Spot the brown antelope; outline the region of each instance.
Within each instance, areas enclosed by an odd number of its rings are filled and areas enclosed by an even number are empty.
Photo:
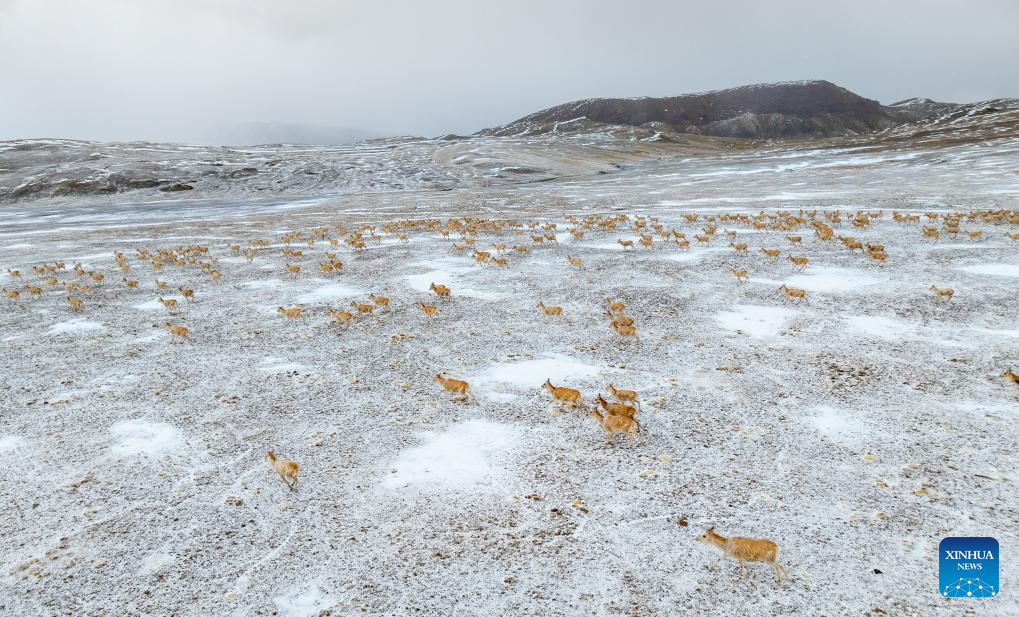
[[[333,272],[335,268],[333,264],[329,262],[318,262],[319,267],[324,273],[328,274]]]
[[[165,326],[170,332],[171,336],[177,337],[184,341],[188,340],[190,332],[188,328],[182,325],[174,325],[170,322],[166,322]]]
[[[279,313],[286,316],[287,319],[302,318],[300,319],[305,320],[302,307],[295,307],[285,308],[281,306],[275,310]]]
[[[632,406],[617,402],[610,402],[606,400],[599,393],[594,400],[610,415],[621,416],[633,419],[637,413],[637,409]]]
[[[639,344],[640,340],[636,326],[630,325],[624,325],[613,323],[613,329],[622,337],[633,337]]]
[[[554,404],[566,404],[575,409],[582,410],[584,409],[581,391],[566,387],[561,387],[553,386],[548,378],[542,386],[552,394]]]
[[[966,231],[967,236],[972,240],[979,240],[983,238],[984,232],[982,231]]]
[[[618,400],[625,403],[635,403],[639,409],[640,407],[640,403],[638,393],[634,390],[619,389],[615,388],[613,384],[609,384],[608,387],[609,392]]]
[[[545,315],[554,316],[563,316],[563,311],[562,307],[558,306],[547,306],[542,303],[544,302],[539,302],[538,307],[543,311]]]
[[[7,271],[9,274],[11,278],[21,278],[21,271],[17,270],[8,269]]]
[[[123,280],[129,289],[130,288],[138,288],[140,282],[136,279],[131,279],[123,278]]]
[[[435,381],[441,384],[445,390],[451,393],[459,395],[457,398],[464,400],[468,400],[470,393],[470,384],[466,381],[445,377],[440,373],[435,375]]]
[[[438,297],[447,299],[451,297],[451,290],[446,286],[441,284],[431,283],[429,289],[435,293]]]
[[[478,264],[482,264],[488,261],[491,257],[491,253],[486,251],[474,251],[473,257]]]
[[[41,287],[33,286],[26,286],[26,290],[30,295],[38,297],[42,294],[43,290]]]
[[[748,243],[730,243],[730,247],[734,248],[735,252],[739,254],[747,254]]]
[[[621,302],[616,302],[606,297],[605,303],[608,305],[610,313],[621,313],[625,311],[625,304]]]
[[[166,289],[167,287],[167,282],[156,279],[154,283],[156,289]]]
[[[621,245],[623,250],[626,250],[627,248],[636,249],[632,240],[626,240],[620,239],[616,242]]]
[[[791,235],[787,235],[786,238],[791,244],[800,244],[802,241],[802,237],[800,236]]]
[[[72,310],[81,310],[83,307],[83,300],[74,298],[69,296],[66,298],[69,305],[71,306]]]
[[[801,271],[803,271],[807,266],[810,260],[806,257],[800,257],[791,255],[787,258],[793,265],[794,269]]]
[[[351,323],[353,319],[353,315],[351,312],[342,310],[331,310],[330,313],[333,317],[336,322],[347,326]]]
[[[807,301],[807,293],[804,289],[794,288],[789,287],[784,284],[778,289],[783,290],[787,298],[794,298],[800,301]]]
[[[749,277],[747,269],[738,269],[734,267],[729,268],[732,273],[737,279],[738,283],[742,283],[747,281]]]
[[[438,306],[434,305],[429,305],[419,301],[419,306],[428,317],[431,317],[438,313]]]
[[[648,234],[641,234],[639,237],[639,241],[640,245],[650,249],[653,247],[653,237]]]
[[[516,251],[521,253],[525,253],[529,251],[530,249],[531,248],[526,245],[516,245],[512,248]]]
[[[372,314],[372,313],[376,305],[370,304],[362,304],[352,300],[351,305],[359,312],[363,314]]]
[[[727,557],[735,558],[739,563],[741,579],[746,579],[745,562],[767,562],[774,570],[777,582],[781,582],[783,576],[789,577],[785,567],[778,562],[779,546],[771,540],[742,537],[724,537],[717,533],[713,527],[697,538],[697,541],[714,546],[722,552],[722,556],[708,566],[708,570],[713,570],[715,566]]]
[[[588,415],[596,419],[601,427],[605,430],[608,441],[615,444],[614,436],[617,432],[636,439],[643,440],[641,434],[639,422],[635,419],[622,416],[608,414],[604,415],[598,411],[597,407],[593,407],[588,410]]]
[[[632,318],[622,314],[614,315],[611,313],[608,314],[613,317],[611,324],[614,329],[617,326],[633,326],[635,322]]]
[[[293,264],[287,263],[286,262],[285,266],[288,271],[292,274],[297,275],[301,272],[301,266]]]
[[[1004,378],[1019,386],[1019,375],[1012,370],[1008,369],[1000,376]]]
[[[266,457],[276,472],[287,485],[290,490],[295,490],[298,482],[299,464],[292,460],[276,455],[272,450],[269,450]]]
[[[685,250],[689,250],[690,245],[689,241],[684,238],[682,239],[676,239],[675,244],[681,249]]]
[[[883,266],[885,261],[887,258],[887,254],[882,250],[872,250],[874,249],[868,251],[868,257],[878,262]]]
[[[177,305],[177,299],[166,299],[159,297],[158,299],[168,311],[174,309]]]
[[[508,246],[504,243],[494,243],[492,246],[493,250],[494,250],[501,254],[502,253],[506,251],[507,247]]]
[[[492,261],[496,266],[505,267],[509,268],[509,263],[507,258],[497,257],[492,257]]]
[[[778,258],[781,252],[780,249],[775,249],[761,248],[761,252],[768,256],[772,258]]]
[[[704,234],[695,234],[695,238],[698,243],[703,244],[708,244],[710,240],[710,235]]]
[[[369,294],[369,299],[376,305],[382,308],[387,309],[389,308],[390,301],[389,297],[380,296],[371,294]]]
[[[1017,233],[1006,233],[1006,236],[1010,239],[1014,241],[1019,241],[1019,232],[1015,232]]]
[[[951,301],[955,293],[953,288],[940,288],[932,285],[929,290],[933,292],[936,298],[947,298],[948,301]]]
[[[865,243],[864,245],[868,251],[885,252],[885,245],[869,243]]]
[[[567,259],[570,265],[580,267],[582,267],[584,262],[581,258],[567,255]]]
[[[2,291],[8,299],[16,300],[20,298],[20,291],[16,290],[12,290],[4,288]]]
[[[178,290],[187,301],[193,302],[195,301],[194,294],[194,290],[190,288],[180,287],[179,286]]]

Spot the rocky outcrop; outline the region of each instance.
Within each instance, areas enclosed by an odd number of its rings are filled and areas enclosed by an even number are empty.
[[[924,104],[885,106],[826,81],[804,81],[773,84],[752,85],[718,91],[661,98],[591,99],[563,104],[530,115],[507,125],[481,132],[490,135],[515,135],[553,132],[564,124],[587,120],[601,125],[644,126],[654,122],[678,133],[752,139],[811,137],[828,137],[877,131],[938,114],[954,106],[928,101]]]

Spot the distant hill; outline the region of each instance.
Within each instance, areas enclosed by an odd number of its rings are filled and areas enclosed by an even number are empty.
[[[271,144],[321,145],[341,145],[381,137],[381,135],[359,128],[319,126],[296,123],[270,122],[247,122],[219,128],[209,133],[203,141],[209,144],[231,146],[247,146]]]
[[[659,127],[669,132],[752,139],[811,137],[828,137],[872,132],[939,115],[958,106],[921,99],[912,99],[890,106],[860,96],[828,81],[816,80],[743,86],[725,90],[658,98],[599,98],[570,102],[537,112],[503,126],[482,131],[485,135],[519,135],[572,130],[562,123],[576,124],[575,130],[590,130],[590,124]]]

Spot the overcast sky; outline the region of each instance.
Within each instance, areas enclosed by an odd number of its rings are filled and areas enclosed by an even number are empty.
[[[914,96],[960,102],[1019,95],[1019,0],[744,1],[620,0],[407,1],[281,0],[0,0],[0,138],[57,137],[109,140],[207,141],[221,128],[247,122],[288,122],[331,127],[354,127],[384,134],[432,135],[474,132],[565,101],[589,97],[669,95],[771,81],[823,78],[885,103]]]

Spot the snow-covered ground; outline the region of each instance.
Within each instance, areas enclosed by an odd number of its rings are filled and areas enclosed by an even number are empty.
[[[43,286],[41,298],[0,299],[3,349],[0,442],[0,613],[202,615],[485,614],[956,615],[972,606],[937,594],[937,545],[946,536],[993,536],[1002,544],[1002,595],[979,606],[981,614],[1018,615],[1016,554],[1019,388],[999,377],[1008,367],[1019,370],[1018,244],[1004,235],[1016,225],[963,220],[963,229],[985,231],[985,239],[923,240],[917,226],[892,222],[887,209],[957,211],[963,198],[897,194],[895,175],[852,195],[848,178],[824,198],[825,186],[809,187],[815,207],[887,211],[868,228],[836,231],[888,246],[884,268],[802,228],[803,246],[790,249],[785,232],[722,221],[711,245],[685,251],[656,237],[654,248],[622,251],[616,240],[637,238],[632,229],[590,230],[582,241],[567,238],[565,214],[645,213],[693,238],[711,213],[796,211],[804,203],[766,169],[744,187],[730,174],[694,205],[679,176],[657,175],[646,194],[633,182],[584,181],[472,192],[425,192],[308,200],[296,206],[185,203],[163,220],[155,209],[133,220],[126,206],[93,206],[75,223],[74,206],[5,205],[21,218],[0,229],[0,287]],[[410,230],[407,244],[389,234],[362,253],[305,240],[313,229],[434,216],[555,221],[561,244],[507,252],[510,267],[480,266],[434,232]],[[581,390],[588,404],[611,384],[641,392],[644,443],[612,446],[591,417],[550,410],[544,380]],[[715,551],[693,539],[711,524],[723,533],[773,538],[794,580],[779,587],[759,564],[741,581],[734,561],[708,572]],[[223,278],[217,282],[196,265],[154,271],[135,251],[206,244]],[[65,259],[59,281],[78,282],[73,263],[108,274],[73,312],[62,287],[49,285],[30,266]],[[367,301],[369,292],[391,297],[391,307],[342,327],[328,311]],[[608,326],[606,298],[624,302],[639,328],[640,342],[620,339]],[[291,493],[264,459],[270,448],[301,463],[299,489]],[[437,372],[472,382],[469,402],[456,401],[433,380]],[[480,229],[476,246],[530,243],[529,235]],[[256,239],[272,241],[250,264],[227,247]],[[280,236],[302,229],[301,258],[283,258]],[[786,302],[779,285],[807,289],[809,303]],[[328,251],[346,264],[339,275],[319,271]],[[727,228],[751,245],[744,257],[728,248]],[[452,287],[452,300],[439,301],[427,290],[432,281]],[[285,319],[275,307],[303,305],[306,319]],[[802,274],[783,259],[790,252],[812,260]],[[1015,195],[998,194],[984,205],[1015,208]],[[950,303],[931,296],[930,285],[954,287]],[[166,321],[190,328],[188,342],[168,334]],[[543,315],[537,303],[564,307],[563,318]],[[440,313],[428,319],[417,303],[436,302]],[[116,270],[115,250],[126,253],[130,271]],[[728,268],[747,268],[751,280],[739,284]],[[761,247],[782,248],[783,260],[764,256]],[[756,202],[743,192],[781,196]],[[915,162],[900,156],[885,171]],[[949,165],[942,186],[963,168]],[[176,288],[195,288],[192,304]],[[178,299],[171,312],[157,298]],[[305,267],[294,276],[284,262]]]

